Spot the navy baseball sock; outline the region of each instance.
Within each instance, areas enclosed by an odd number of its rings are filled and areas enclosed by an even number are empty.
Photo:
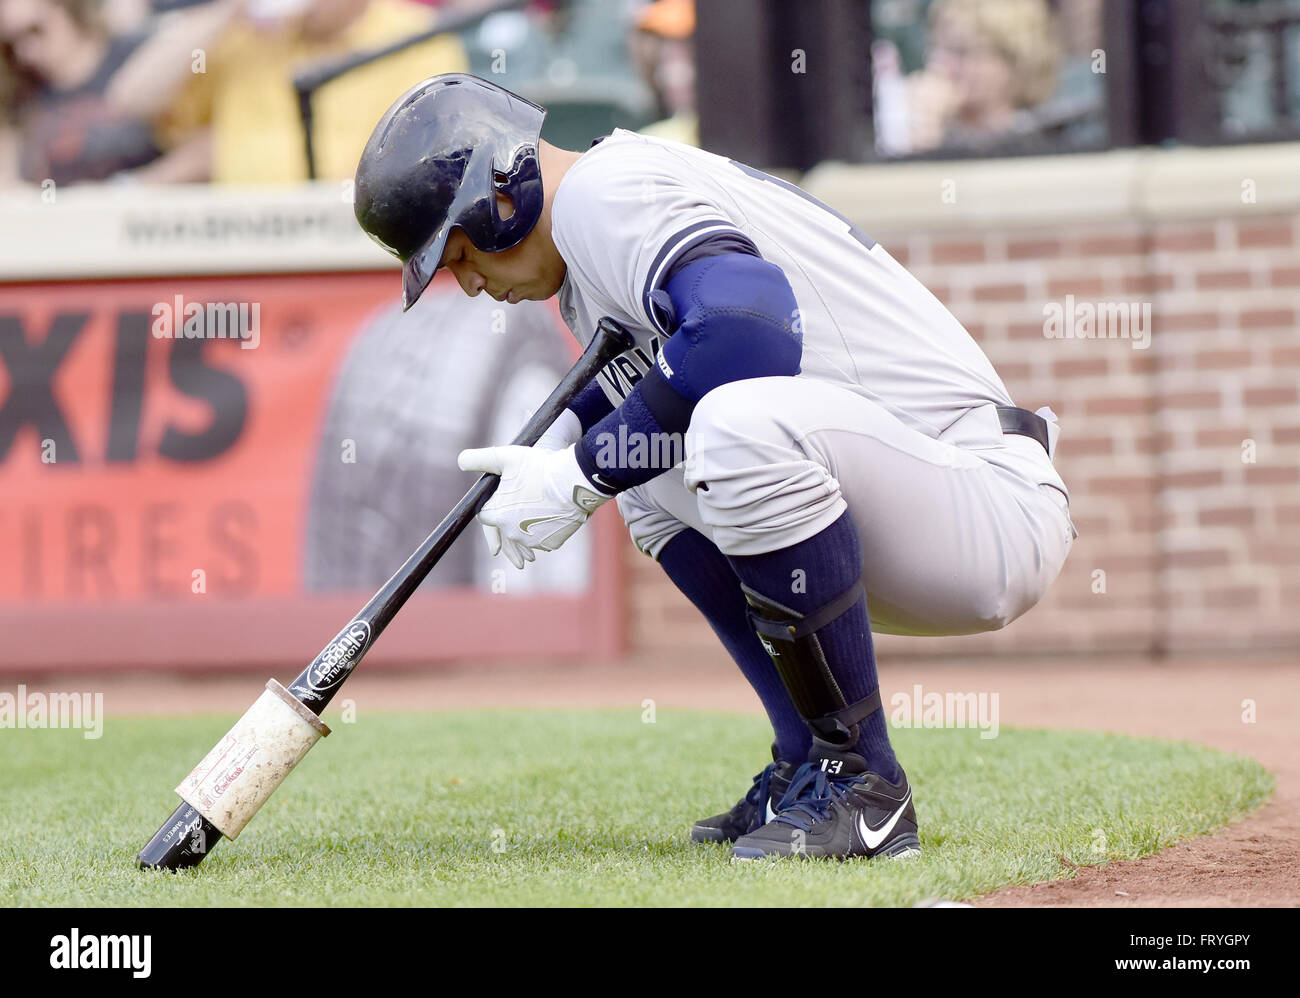
[[[811,614],[854,585],[861,573],[861,547],[854,521],[848,511],[821,532],[802,542],[774,552],[752,556],[730,556],[728,560],[743,583],[752,590],[802,615]],[[879,688],[865,595],[847,611],[817,632],[830,672],[850,705],[868,696]],[[859,737],[855,751],[866,759],[869,769],[895,782],[899,768],[889,741],[884,706],[859,724]]]
[[[727,559],[707,537],[689,528],[674,536],[661,551],[658,561],[675,585],[700,610],[761,700],[774,730],[777,752],[781,759],[798,764],[805,760],[811,747],[810,731],[793,703],[774,665],[748,622],[747,603],[736,576]]]

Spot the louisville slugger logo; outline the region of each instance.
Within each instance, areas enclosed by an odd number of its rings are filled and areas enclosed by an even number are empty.
[[[311,690],[321,692],[332,688],[344,679],[363,654],[371,639],[371,628],[366,620],[354,620],[324,649],[309,668]]]

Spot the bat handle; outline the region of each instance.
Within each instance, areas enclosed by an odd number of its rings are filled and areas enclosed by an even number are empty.
[[[612,318],[604,317],[599,322],[594,335],[578,361],[560,382],[512,441],[514,445],[531,446],[536,443],[570,403],[611,360],[635,346],[635,340],[629,331]]]
[[[173,871],[198,865],[222,836],[221,832],[188,803],[183,801],[136,856],[141,869],[164,869]]]

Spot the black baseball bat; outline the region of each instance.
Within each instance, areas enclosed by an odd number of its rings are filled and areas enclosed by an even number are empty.
[[[499,475],[484,474],[390,579],[287,688],[308,709],[318,716],[402,606],[494,493],[500,482]],[[609,361],[635,345],[631,334],[614,320],[604,317],[581,357],[511,443],[531,447],[579,393]],[[136,856],[141,867],[174,870],[198,865],[223,834],[191,805],[183,801]]]

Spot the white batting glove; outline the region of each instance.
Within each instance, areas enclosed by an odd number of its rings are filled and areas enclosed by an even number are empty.
[[[576,444],[583,436],[581,422],[576,413],[569,409],[565,409],[546,431],[534,446],[544,450],[560,450]]]
[[[534,560],[536,550],[553,551],[560,547],[608,497],[596,492],[578,465],[573,444],[557,451],[511,445],[461,451],[458,457],[459,467],[464,470],[498,474],[502,479],[497,491],[478,516],[492,556],[502,552],[517,569]]]

